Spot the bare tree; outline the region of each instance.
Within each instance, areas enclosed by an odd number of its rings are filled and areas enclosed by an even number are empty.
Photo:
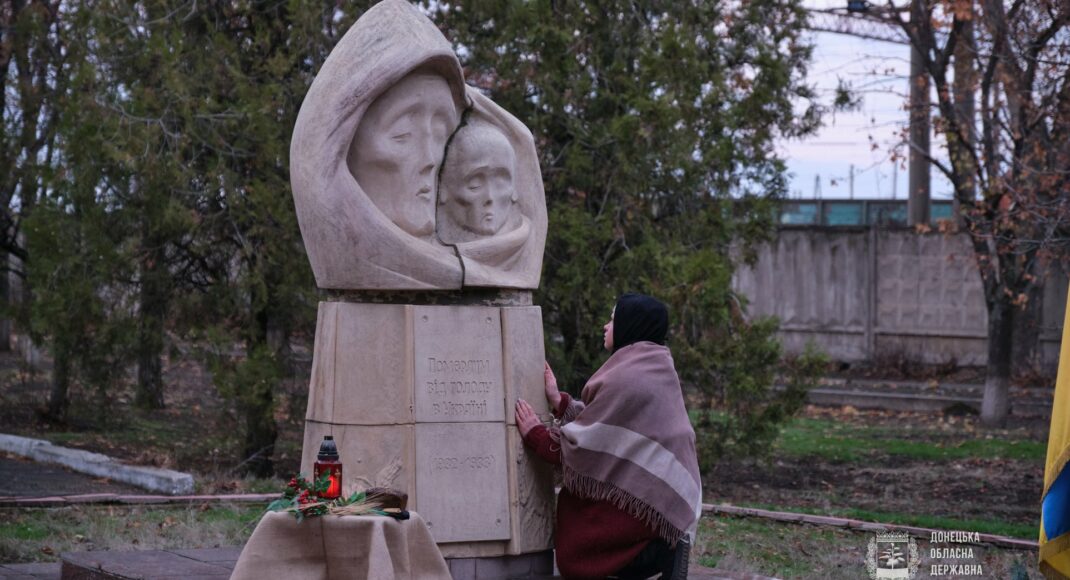
[[[1070,220],[1070,3],[1060,0],[914,0],[910,20],[890,1],[882,13],[888,21],[902,28],[921,57],[925,73],[935,89],[935,129],[945,138],[948,154],[946,162],[929,156],[929,161],[952,182],[961,225],[970,238],[982,279],[988,315],[987,375],[981,417],[986,426],[1002,425],[1009,411],[1008,393],[1014,356],[1015,329],[1028,317],[1033,316],[1045,273],[1067,244],[1066,226]]]

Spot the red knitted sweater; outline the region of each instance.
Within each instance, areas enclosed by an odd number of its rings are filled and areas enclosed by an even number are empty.
[[[557,567],[564,578],[603,578],[616,572],[631,562],[657,535],[654,531],[638,519],[608,502],[583,499],[563,488],[558,497],[555,547]],[[560,447],[552,440],[548,429],[542,424],[532,429],[524,438],[525,443],[547,462],[560,465]],[[553,410],[555,416],[560,417],[571,401],[568,394],[562,393],[562,400],[558,408]]]

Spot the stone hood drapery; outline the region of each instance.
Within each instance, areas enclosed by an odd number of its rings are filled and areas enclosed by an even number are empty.
[[[380,95],[416,68],[429,68],[442,75],[448,82],[459,112],[465,108],[463,73],[450,44],[428,18],[403,0],[385,0],[367,11],[349,30],[327,58],[304,99],[296,123],[290,149],[291,182],[295,204],[305,246],[319,287],[333,289],[456,289],[462,286],[462,269],[454,248],[423,240],[403,231],[378,209],[347,167],[347,153],[366,110]]]
[[[296,122],[290,150],[291,182],[300,228],[317,283],[320,288],[403,290],[450,289],[472,286],[534,289],[538,287],[548,219],[538,159],[531,133],[519,120],[473,88],[464,86],[462,69],[448,41],[425,15],[403,0],[385,0],[363,14],[330,53],[307,93]],[[424,240],[400,228],[374,203],[347,165],[347,156],[363,117],[378,97],[416,69],[432,71],[446,79],[460,119],[462,111],[471,119],[491,124],[502,132],[516,156],[515,181],[518,215],[509,229],[472,242],[443,239],[438,232]],[[438,163],[447,155],[444,147]]]
[[[456,243],[457,251],[464,265],[464,286],[486,286],[534,289],[538,287],[547,228],[547,214],[543,186],[537,153],[531,133],[519,120],[470,85],[466,90],[470,104],[469,121],[481,121],[500,129],[517,155],[514,182],[518,198],[516,223],[498,234],[473,241]]]

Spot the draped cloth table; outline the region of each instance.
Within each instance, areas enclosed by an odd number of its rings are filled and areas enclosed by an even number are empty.
[[[450,579],[449,570],[424,521],[416,512],[410,512],[412,518],[403,521],[381,516],[326,516],[307,518],[299,523],[290,513],[269,512],[262,518],[242,552],[230,580],[267,580],[278,578],[297,580],[388,579]]]

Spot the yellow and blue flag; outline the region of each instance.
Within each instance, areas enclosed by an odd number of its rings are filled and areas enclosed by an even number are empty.
[[[1068,296],[1068,305],[1064,319],[1063,331],[1045,467],[1039,545],[1040,568],[1046,577],[1056,579],[1070,579],[1070,464],[1070,365],[1070,296]]]

